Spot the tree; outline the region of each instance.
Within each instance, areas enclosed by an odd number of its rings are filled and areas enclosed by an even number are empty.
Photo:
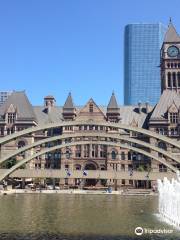
[[[15,165],[17,161],[16,158],[11,158],[9,159],[2,164],[2,167],[8,169]]]

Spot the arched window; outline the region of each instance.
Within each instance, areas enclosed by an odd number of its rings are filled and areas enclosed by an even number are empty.
[[[107,169],[106,168],[105,165],[100,165],[100,169],[103,170]]]
[[[18,149],[24,147],[26,145],[24,141],[22,140],[21,139],[18,143]]]
[[[81,165],[80,164],[76,164],[74,167],[75,170],[81,170]]]
[[[174,71],[172,77],[173,75],[173,87],[176,87],[176,73]]]
[[[125,160],[125,153],[123,151],[121,154],[121,160]]]
[[[171,74],[172,73],[168,72],[168,87],[171,87]]]
[[[132,156],[131,152],[128,152],[128,160],[132,160]]]
[[[116,158],[116,152],[113,150],[111,154],[112,159],[115,160]]]

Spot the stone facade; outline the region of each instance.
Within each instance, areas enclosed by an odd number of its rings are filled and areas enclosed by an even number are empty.
[[[171,22],[161,50],[161,59],[162,95],[157,105],[151,107],[148,103],[144,104],[139,103],[138,106],[119,106],[113,92],[107,107],[98,106],[92,98],[83,106],[75,106],[70,92],[63,107],[60,107],[55,105],[55,98],[47,95],[44,99],[44,106],[32,106],[24,92],[18,92],[14,91],[8,99],[0,108],[0,136],[2,137],[16,132],[21,130],[42,124],[70,121],[74,122],[74,126],[67,126],[51,130],[40,131],[20,138],[10,142],[2,146],[0,154],[3,156],[10,152],[29,144],[48,137],[57,135],[83,133],[97,132],[97,137],[88,137],[82,136],[76,137],[76,140],[87,141],[86,145],[78,145],[46,154],[34,159],[24,167],[28,168],[49,169],[68,169],[69,171],[76,170],[108,170],[119,171],[146,170],[150,169],[157,172],[165,171],[169,171],[164,165],[143,155],[124,148],[110,146],[91,143],[92,139],[98,141],[98,133],[108,133],[112,136],[107,141],[116,141],[112,138],[118,133],[116,128],[94,125],[90,122],[102,123],[109,122],[126,124],[126,125],[148,129],[159,134],[165,135],[171,138],[179,140],[180,136],[180,98],[179,91],[180,87],[179,83],[180,67],[180,52],[176,53],[176,49],[180,49],[180,38],[177,34]],[[142,141],[149,142],[171,153],[179,158],[180,154],[178,150],[158,140],[146,137],[139,133],[135,134],[130,131],[121,130],[121,136],[133,137]],[[48,146],[55,144],[53,142],[39,146],[17,156],[15,160],[19,160],[30,154],[35,153]],[[145,186],[148,181],[137,181],[123,179],[118,181],[117,185],[124,185]],[[88,180],[83,184],[92,185],[105,184],[104,182],[95,180]],[[76,180],[61,180],[61,184],[81,184]],[[89,125],[76,126],[77,121],[89,122]],[[167,158],[166,161],[168,161],[176,167],[180,169],[180,165]],[[165,157],[151,150],[152,153],[164,158]],[[67,137],[64,141],[67,142],[72,140]]]

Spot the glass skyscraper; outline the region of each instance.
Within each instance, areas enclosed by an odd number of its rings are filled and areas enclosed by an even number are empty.
[[[160,68],[160,51],[164,37],[165,33],[167,29],[163,24],[159,23],[155,24],[143,23],[138,23],[136,24],[129,24],[125,27],[124,42],[124,101],[125,105],[135,105],[139,102],[143,103],[148,102],[152,105],[156,104],[159,99],[161,91]]]

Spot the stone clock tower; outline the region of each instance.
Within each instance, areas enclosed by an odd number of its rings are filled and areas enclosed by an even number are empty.
[[[162,92],[167,89],[176,91],[176,92],[180,93],[180,37],[177,33],[175,28],[170,19],[170,21],[167,32],[166,32],[163,44],[161,50],[161,92]]]

